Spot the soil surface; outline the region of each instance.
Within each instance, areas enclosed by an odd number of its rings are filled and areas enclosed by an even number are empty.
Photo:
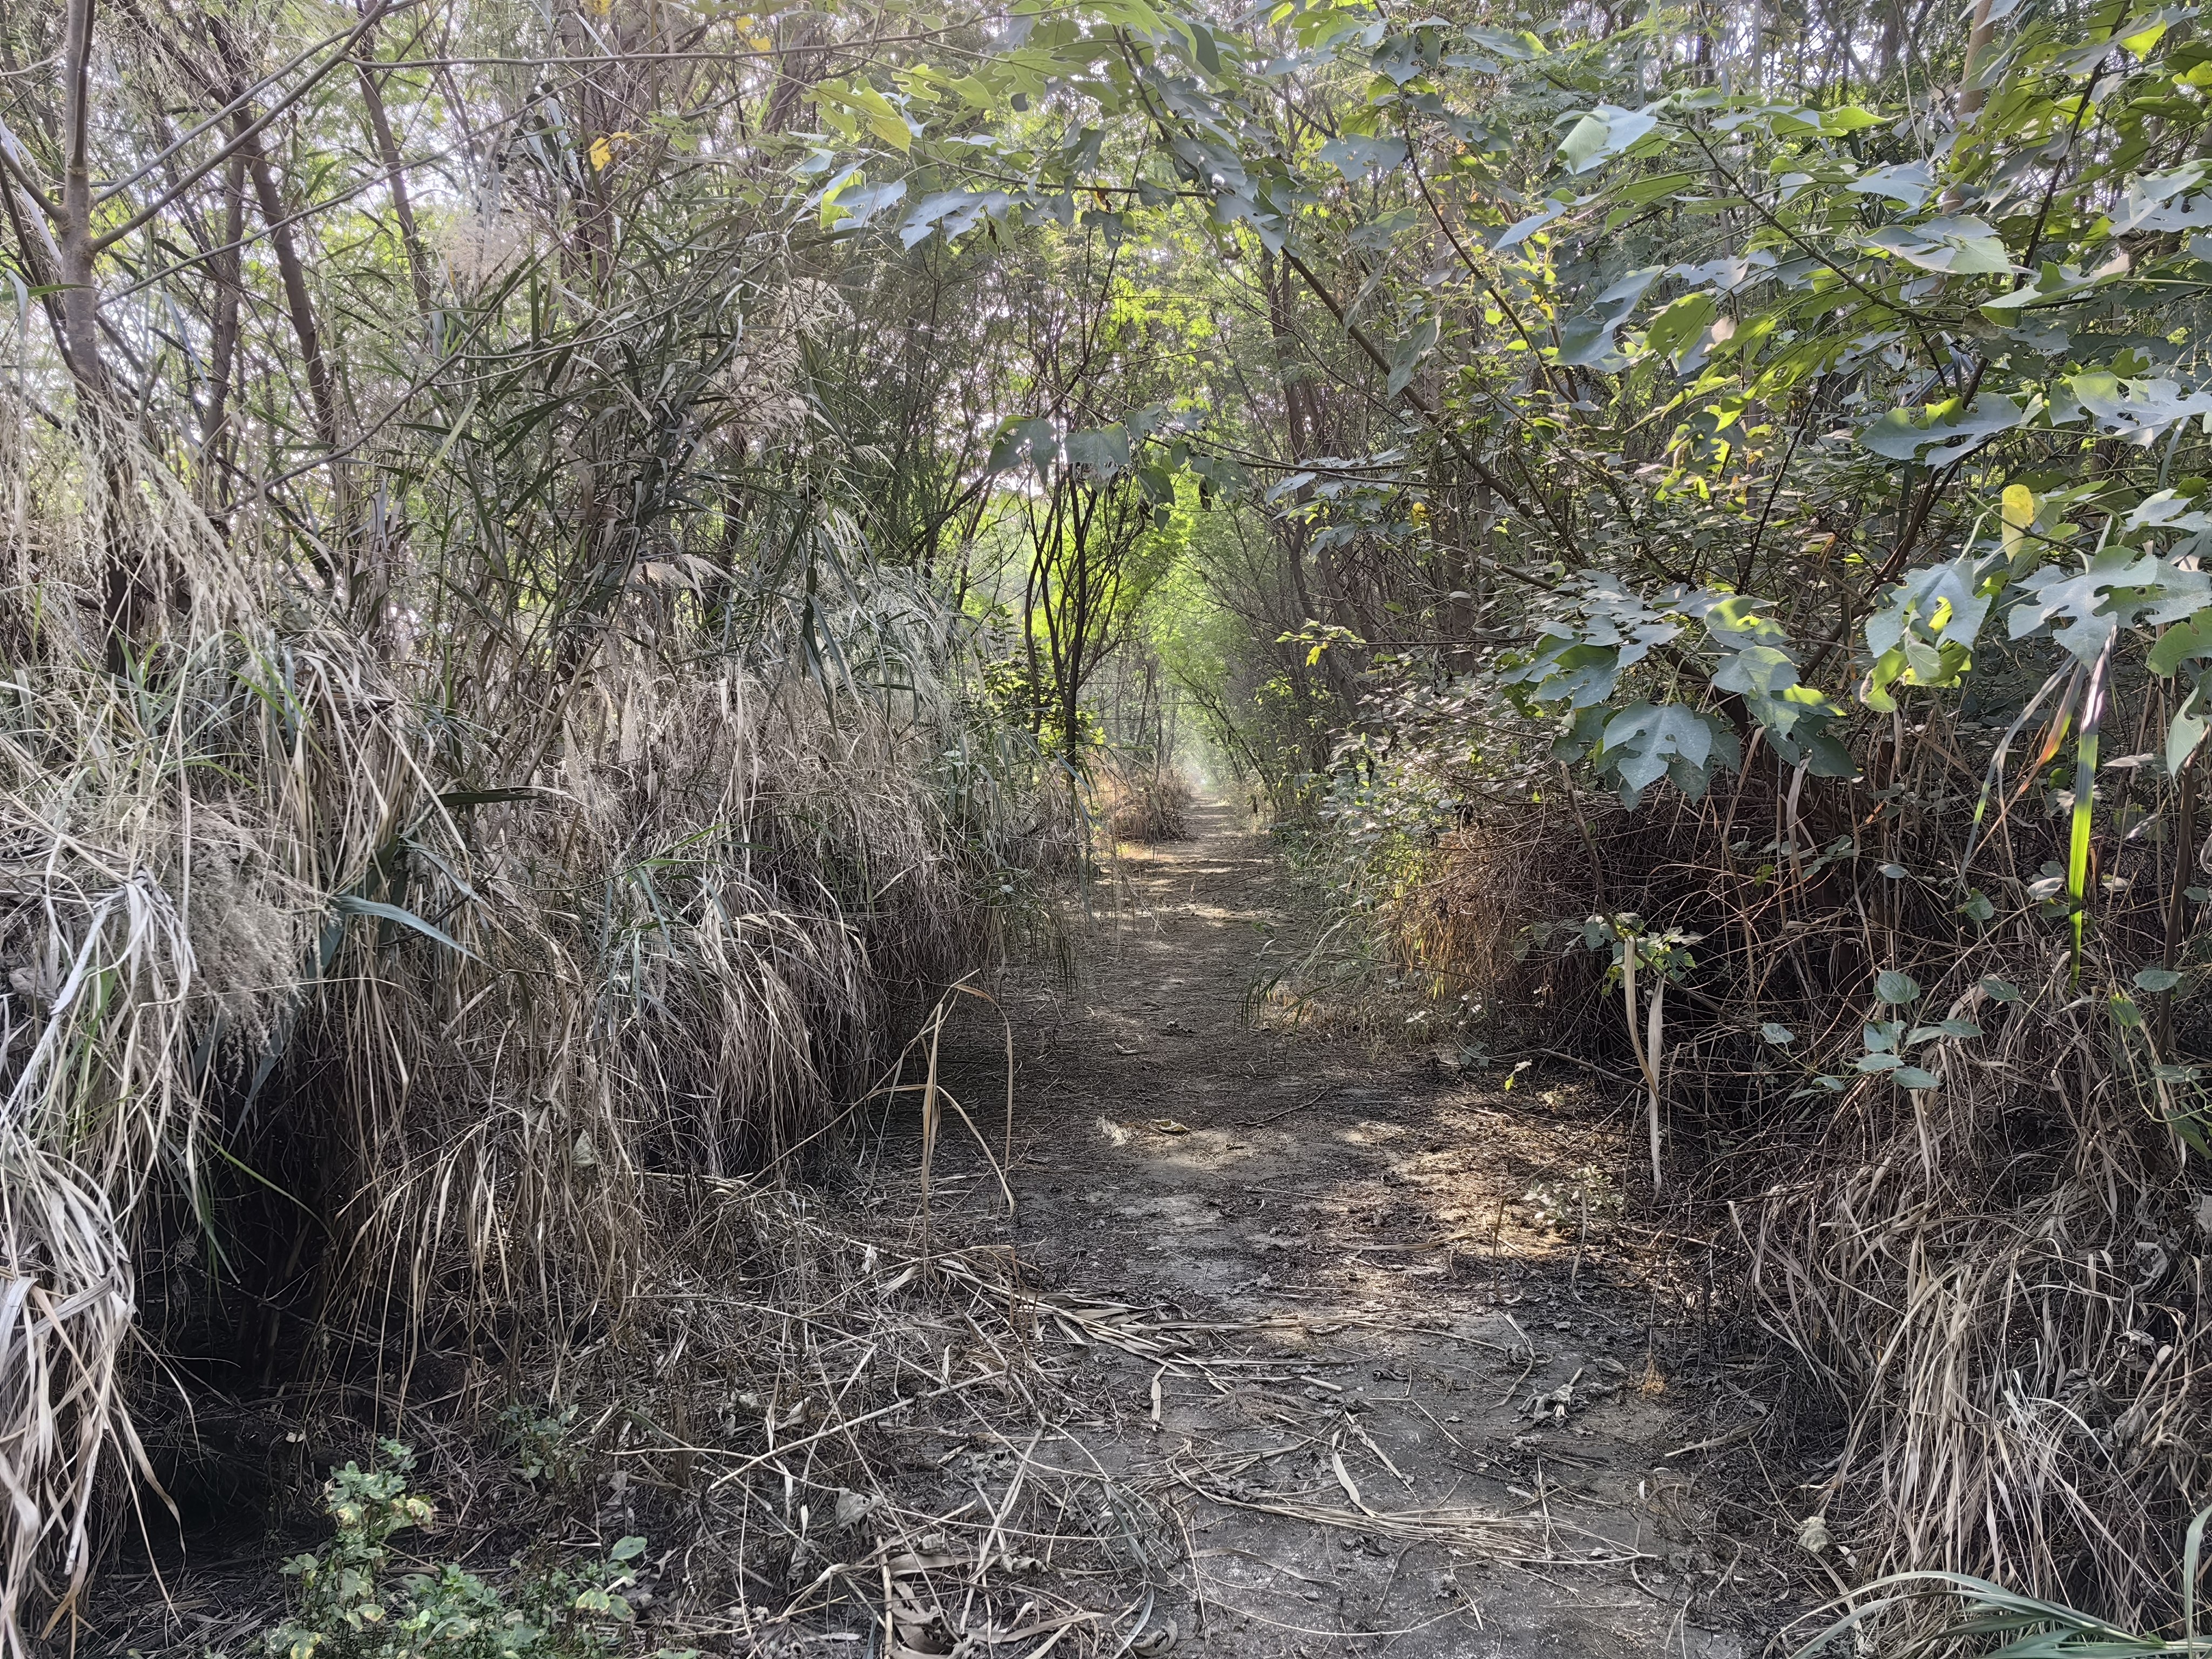
[[[1763,1550],[1720,1538],[1695,1480],[1725,1370],[1698,1359],[1693,1325],[1637,1270],[1616,1198],[1631,1156],[1626,1115],[1572,1091],[1464,1077],[1431,1051],[1330,1036],[1253,995],[1309,945],[1319,917],[1242,811],[1211,802],[1194,814],[1195,841],[1125,851],[1119,923],[1088,951],[1073,986],[1015,972],[997,993],[1014,1049],[1013,1219],[975,1137],[952,1124],[935,1153],[932,1199],[944,1237],[1012,1239],[1053,1328],[1076,1354],[1059,1372],[1079,1407],[1064,1426],[1108,1471],[1154,1505],[1180,1559],[1151,1562],[1157,1606],[1131,1650],[1238,1656],[1741,1655],[1759,1648],[1756,1608],[1785,1585]],[[973,1012],[946,1043],[945,1075],[994,1141],[1003,1099],[1006,1030]]]

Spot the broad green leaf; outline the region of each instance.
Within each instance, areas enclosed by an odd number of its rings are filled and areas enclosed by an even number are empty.
[[[1069,465],[1085,467],[1101,478],[1114,477],[1127,466],[1132,455],[1131,434],[1124,426],[1117,426],[1071,432],[1066,437],[1062,448]]]
[[[1566,201],[1549,200],[1536,212],[1521,219],[1501,233],[1492,245],[1493,251],[1501,252],[1515,246],[1549,224],[1565,212],[1571,204]]]
[[[2063,384],[2067,403],[2054,398],[2051,417],[2054,425],[2067,423],[2086,412],[2100,433],[2148,446],[2177,422],[2212,414],[2212,389],[2185,392],[2177,381],[2161,378],[2124,379],[2104,370],[2077,374]]]
[[[1993,1000],[2002,1004],[2009,1004],[2021,1001],[2023,994],[2008,981],[1996,976],[1985,976],[1979,981],[1979,988]]]
[[[1928,1091],[1940,1087],[1940,1079],[1935,1075],[1917,1066],[1900,1066],[1892,1073],[1893,1080],[1898,1086],[1912,1091]]]
[[[1619,778],[1624,802],[1632,806],[1649,786],[1670,775],[1691,793],[1698,791],[1709,763],[1733,763],[1734,734],[1715,720],[1678,702],[1656,705],[1645,702],[1613,715],[1605,727],[1599,757],[1603,767]],[[1726,749],[1721,748],[1722,732],[1726,732]]]
[[[1794,1033],[1785,1027],[1775,1023],[1768,1022],[1763,1024],[1760,1028],[1761,1039],[1771,1045],[1787,1046],[1796,1042]]]
[[[2120,630],[2179,622],[2212,604],[2212,576],[2180,562],[2123,545],[2110,546],[2073,572],[2054,564],[2031,573],[2023,581],[2024,597],[2010,613],[2009,632],[2016,641],[2048,627],[2053,638],[2085,665],[2095,662]]]
[[[1711,295],[1698,293],[1683,296],[1669,304],[1652,322],[1644,337],[1645,349],[1667,356],[1697,340],[1717,313],[1717,307]]]
[[[1558,360],[1563,363],[1579,366],[1603,363],[1614,351],[1613,331],[1632,312],[1645,290],[1667,271],[1664,266],[1651,266],[1630,272],[1600,294],[1589,309],[1561,324]]]
[[[2119,204],[2112,210],[2108,234],[2118,236],[2142,231],[2172,232],[2212,225],[2212,213],[2201,209],[2197,216],[2163,205],[2203,180],[2207,169],[2203,161],[2193,161],[2164,173],[2143,175],[2131,180]]]
[[[1322,162],[1336,168],[1348,183],[1358,183],[1371,176],[1389,173],[1405,163],[1408,152],[1405,141],[1395,137],[1374,137],[1348,136],[1332,138],[1322,146],[1317,157]]]
[[[1510,61],[1526,62],[1545,54],[1547,49],[1538,37],[1526,31],[1510,31],[1484,25],[1468,25],[1462,32],[1470,42]]]
[[[1877,998],[1881,1001],[1891,1006],[1904,1006],[1917,1000],[1921,994],[1921,988],[1916,980],[1901,970],[1884,970],[1878,975],[1875,988]]]
[[[1896,706],[1886,690],[1893,683],[1926,687],[1955,685],[1972,662],[1971,650],[1993,597],[1981,578],[1975,556],[1971,552],[1949,563],[1911,572],[1883,595],[1880,608],[1869,617],[1865,631],[1869,650],[1877,659],[1861,696],[1869,706],[1887,713]]]
[[[2191,533],[2212,528],[2212,514],[2194,510],[2195,500],[2171,489],[2153,493],[2131,509],[2122,522],[2122,532],[2130,534],[2146,528]]]
[[[2184,975],[2179,971],[2161,966],[2148,966],[2138,970],[2133,977],[2133,982],[2137,988],[2154,994],[2170,991],[2182,982]]]
[[[1867,246],[1894,255],[1922,269],[1953,276],[2008,274],[2016,270],[1995,229],[1981,220],[1948,216],[1915,226],[1895,225],[1875,231],[1865,238]]]
[[[1917,210],[1936,187],[1929,164],[1923,160],[1877,167],[1844,185],[1847,191],[1856,193],[1879,196],[1898,203],[1909,210]]]
[[[1966,454],[1990,437],[2022,425],[2027,412],[2010,398],[1984,392],[1963,410],[1955,398],[1926,407],[1923,410],[1893,410],[1860,430],[1859,442],[1877,454],[1896,461],[1918,461],[1933,467],[1944,466]]]
[[[1631,147],[1655,130],[1658,119],[1655,112],[1630,110],[1609,105],[1600,105],[1593,111],[1582,116],[1559,146],[1559,154],[1574,174],[1588,172]]]
[[[2207,692],[2201,684],[2169,720],[2165,748],[2165,757],[2170,776],[2178,777],[2212,729],[2212,711],[2208,711]]]
[[[2185,662],[2212,657],[2212,608],[2197,611],[2185,619],[2170,624],[2148,654],[2147,665],[2153,673],[2171,678]]]
[[[824,226],[848,233],[863,227],[878,213],[903,198],[907,187],[906,179],[901,179],[871,186],[845,188],[832,199],[825,199],[823,210]]]
[[[1859,107],[1849,106],[1840,106],[1820,112],[1820,125],[1823,131],[1840,136],[1885,125],[1883,118]]]

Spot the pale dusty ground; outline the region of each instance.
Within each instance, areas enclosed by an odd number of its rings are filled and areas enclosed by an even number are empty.
[[[1093,948],[1074,988],[1015,975],[1000,994],[1015,1038],[1017,1218],[1011,1224],[973,1141],[948,1138],[936,1164],[945,1236],[1015,1241],[1035,1289],[1067,1303],[1093,1297],[1164,1319],[1237,1325],[1146,1359],[1092,1346],[1069,1377],[1083,1409],[1066,1425],[1181,1533],[1180,1561],[1157,1567],[1158,1620],[1173,1620],[1181,1650],[1230,1656],[1741,1655],[1785,1586],[1777,1570],[1715,1532],[1696,1455],[1668,1455],[1713,1433],[1705,1407],[1726,1371],[1696,1357],[1697,1335],[1607,1243],[1536,1228],[1522,1195],[1593,1164],[1619,1172],[1631,1152],[1576,1099],[1459,1079],[1431,1055],[1252,1026],[1247,990],[1297,949],[1310,926],[1265,840],[1218,804],[1200,811],[1200,840],[1130,854],[1118,938]],[[997,1124],[1005,1040],[996,1020],[969,1016],[949,1056],[948,1077]],[[1564,1408],[1532,1414],[1530,1401],[1572,1383]]]

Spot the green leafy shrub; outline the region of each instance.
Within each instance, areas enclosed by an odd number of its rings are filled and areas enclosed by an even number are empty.
[[[512,1456],[514,1472],[519,1479],[534,1486],[543,1483],[556,1490],[573,1490],[581,1478],[585,1449],[575,1438],[576,1407],[572,1404],[557,1410],[518,1402],[503,1410],[500,1422]]]
[[[393,1575],[392,1539],[400,1532],[429,1526],[433,1505],[406,1489],[415,1457],[404,1443],[385,1439],[380,1463],[366,1471],[349,1461],[325,1486],[326,1507],[336,1536],[319,1553],[301,1553],[283,1565],[300,1586],[295,1612],[264,1638],[271,1659],[584,1659],[621,1651],[635,1616],[624,1592],[636,1582],[631,1565],[646,1548],[642,1537],[618,1540],[607,1559],[577,1567],[524,1568],[519,1561],[512,1584],[504,1590],[454,1563]]]

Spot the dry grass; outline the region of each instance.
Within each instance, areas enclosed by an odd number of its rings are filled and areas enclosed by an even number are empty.
[[[2204,1492],[2207,1229],[2184,1127],[2198,1108],[2193,1083],[2153,1063],[2185,1059],[2193,1004],[2177,1007],[2175,1050],[2153,1054],[2154,999],[2139,994],[2147,1028],[2124,1029],[2108,1006],[2139,965],[2160,961],[2168,895],[2201,876],[2153,836],[2098,843],[2106,884],[2077,981],[2063,922],[2042,916],[2030,888],[2063,853],[2064,821],[2023,806],[1982,838],[1969,875],[1996,911],[1985,925],[1960,915],[1951,882],[1995,732],[1940,716],[1878,758],[1879,778],[1857,786],[1777,779],[1769,763],[1697,804],[1668,793],[1632,815],[1604,799],[1492,805],[1401,867],[1376,912],[1391,964],[1499,1052],[1565,1061],[1608,1080],[1625,1107],[1640,1090],[1620,992],[1577,926],[1589,913],[1629,911],[1692,936],[1698,964],[1667,994],[1662,1067],[1669,1229],[1720,1240],[1715,1284],[1760,1325],[1801,1367],[1792,1404],[1757,1431],[1769,1457],[1821,1467],[1816,1480],[1784,1497],[1789,1524],[1820,1514],[1867,1577],[1910,1567],[1961,1571],[2142,1626],[2173,1615],[2170,1546]],[[1944,1086],[1915,1092],[1854,1069],[1881,969],[1911,973],[1923,991],[1911,1021],[1974,1020],[1982,1037],[1938,1037],[1917,1052]],[[1904,797],[1901,810],[1867,799],[1878,781]],[[1993,1000],[1985,979],[2016,984],[2019,1003]]]
[[[741,653],[714,650],[702,606],[641,584],[582,663],[514,622],[446,656],[394,654],[335,624],[314,595],[259,583],[167,477],[121,441],[21,449],[9,459],[12,564],[0,604],[12,661],[0,732],[0,933],[8,1086],[0,1137],[0,1630],[65,1615],[88,1583],[100,1493],[149,1473],[128,1411],[159,1372],[130,1358],[136,1334],[191,1377],[217,1359],[234,1382],[343,1380],[380,1418],[408,1397],[425,1354],[453,1343],[512,1368],[630,1318],[723,1222],[702,1194],[809,1140],[875,1078],[893,1014],[983,946],[974,874],[1019,856],[1020,810],[988,753],[949,768],[968,741],[957,702],[931,681],[927,608],[822,586],[807,625],[843,629],[849,651],[906,649],[895,697],[820,681],[770,616]],[[125,675],[100,660],[98,596],[119,563],[161,600]],[[458,689],[441,669],[458,659],[479,678]]]
[[[1115,841],[1146,844],[1193,839],[1188,818],[1194,794],[1188,781],[1179,772],[1168,770],[1152,774],[1109,776],[1103,783],[1097,816]]]

